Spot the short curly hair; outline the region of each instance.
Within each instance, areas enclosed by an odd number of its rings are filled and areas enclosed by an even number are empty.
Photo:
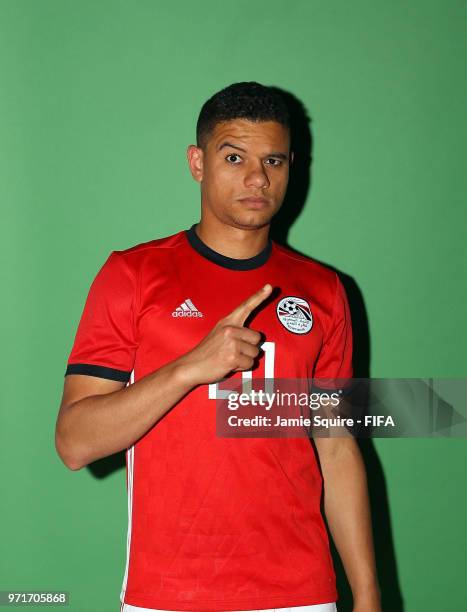
[[[263,85],[254,81],[249,82],[241,82],[232,84],[218,92],[205,102],[201,109],[197,122],[196,131],[197,146],[204,147],[210,135],[217,124],[221,122],[236,119],[245,119],[256,122],[263,121],[276,121],[290,130],[290,121],[289,112],[284,99],[275,88]]]

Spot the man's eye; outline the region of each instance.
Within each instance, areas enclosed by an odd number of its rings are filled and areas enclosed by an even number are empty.
[[[231,154],[226,157],[226,159],[230,162],[234,164],[239,162],[238,161],[234,161],[236,160],[231,158],[237,158],[240,162],[241,158],[238,154]]]
[[[282,162],[280,160],[273,158],[269,158],[265,161],[269,164],[267,165],[277,166],[281,165]]]

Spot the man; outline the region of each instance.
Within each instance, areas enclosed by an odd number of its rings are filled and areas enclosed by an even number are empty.
[[[320,511],[322,479],[311,441],[306,438],[229,438],[216,436],[216,398],[219,394],[218,382],[228,377],[351,378],[351,319],[342,285],[334,272],[269,240],[270,222],[285,198],[291,160],[288,110],[277,91],[253,82],[234,84],[219,92],[204,104],[197,123],[197,146],[189,145],[187,155],[190,172],[201,188],[201,220],[189,230],[110,254],[91,286],[67,366],[63,397],[57,422],[56,447],[65,465],[74,470],[126,448],[129,512],[127,560],[121,596],[122,610],[246,610],[291,608],[322,612],[334,611],[337,594],[326,529]],[[316,438],[315,442],[324,481],[325,513],[354,594],[354,612],[380,612],[372,544],[365,474],[358,448],[352,437]],[[301,306],[307,316],[288,318],[280,312],[286,302],[293,308]]]

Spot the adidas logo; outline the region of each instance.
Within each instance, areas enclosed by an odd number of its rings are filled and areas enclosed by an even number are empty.
[[[190,299],[186,299],[183,303],[172,312],[172,317],[203,317],[203,313],[198,310]]]

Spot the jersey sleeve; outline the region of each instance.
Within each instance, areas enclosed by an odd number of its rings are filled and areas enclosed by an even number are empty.
[[[351,379],[353,374],[352,361],[352,331],[350,311],[346,294],[342,283],[336,273],[336,286],[332,314],[318,359],[315,365],[314,378],[318,387],[328,386],[325,381],[329,379],[330,386],[334,386],[332,380],[337,379]],[[337,386],[342,386],[342,382],[337,382]]]
[[[78,326],[73,345],[68,360],[65,374],[84,374],[128,383],[133,368],[137,346],[134,324],[135,316],[136,281],[133,274],[120,254],[116,251],[112,251],[92,282]]]

